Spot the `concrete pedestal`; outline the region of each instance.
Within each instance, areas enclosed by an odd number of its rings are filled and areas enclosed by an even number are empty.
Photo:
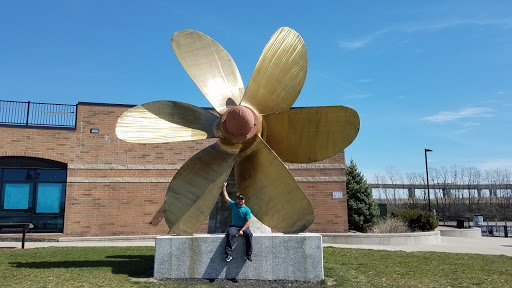
[[[223,234],[206,234],[190,236],[160,236],[156,238],[154,274],[154,278],[193,278],[214,279],[221,278],[234,279],[287,280],[310,281],[315,282],[323,279],[323,268],[322,235],[307,233],[293,235],[273,233],[274,234],[257,234],[253,236],[253,261],[251,262],[245,259],[245,238],[236,236],[233,254],[233,259],[226,263],[224,254],[225,248],[225,238]]]

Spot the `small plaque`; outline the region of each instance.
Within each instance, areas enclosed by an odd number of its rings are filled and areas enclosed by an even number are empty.
[[[343,197],[343,192],[339,191],[335,191],[337,192],[333,192],[333,199],[342,199]]]

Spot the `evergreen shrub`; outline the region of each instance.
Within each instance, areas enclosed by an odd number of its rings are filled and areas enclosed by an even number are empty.
[[[347,199],[348,221],[349,229],[361,232],[366,232],[373,226],[374,226],[380,214],[378,206],[373,197],[371,188],[362,174],[358,169],[353,160],[352,159],[346,169],[347,181],[346,179]]]
[[[394,218],[397,218],[405,222],[412,231],[419,231],[423,232],[432,231],[438,227],[438,221],[432,213],[424,211],[407,209],[407,210],[392,212],[390,216]]]

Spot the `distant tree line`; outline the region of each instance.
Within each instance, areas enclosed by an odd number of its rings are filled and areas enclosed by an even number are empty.
[[[512,220],[512,172],[507,169],[495,169],[481,170],[477,168],[454,165],[450,167],[429,168],[429,184],[431,208],[438,217],[471,217],[476,214],[484,215],[484,219],[495,220]],[[387,168],[384,175],[376,175],[370,183],[374,185],[373,194],[378,203],[386,203],[389,212],[407,209],[415,209],[428,210],[427,191],[426,187],[426,172],[401,173],[397,168]],[[403,187],[409,187],[420,184],[423,188],[414,190],[405,188],[400,189],[394,188],[374,188],[382,184],[391,184]]]

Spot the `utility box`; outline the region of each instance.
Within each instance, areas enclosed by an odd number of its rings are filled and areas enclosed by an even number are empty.
[[[381,218],[386,218],[387,216],[387,204],[385,203],[378,203],[379,213]]]
[[[474,215],[474,226],[477,227],[481,227],[483,224],[483,215]]]
[[[457,218],[459,219],[456,219],[456,228],[461,229],[463,229],[465,225],[465,223],[464,225],[465,220],[461,218]]]

